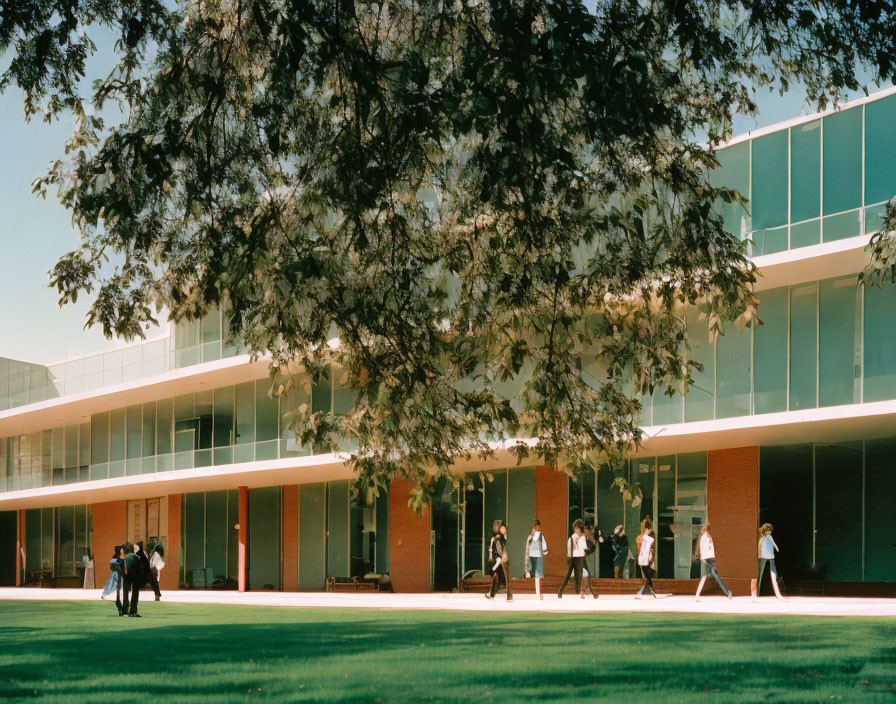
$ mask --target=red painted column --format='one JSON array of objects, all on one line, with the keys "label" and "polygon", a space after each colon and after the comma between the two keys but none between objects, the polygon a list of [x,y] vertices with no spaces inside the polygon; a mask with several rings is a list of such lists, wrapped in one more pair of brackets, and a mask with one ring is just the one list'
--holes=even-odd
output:
[{"label": "red painted column", "polygon": [[238,488],[238,519],[239,523],[238,538],[238,588],[239,592],[246,592],[247,555],[247,544],[246,540],[247,536],[248,512],[248,489],[245,485]]}]

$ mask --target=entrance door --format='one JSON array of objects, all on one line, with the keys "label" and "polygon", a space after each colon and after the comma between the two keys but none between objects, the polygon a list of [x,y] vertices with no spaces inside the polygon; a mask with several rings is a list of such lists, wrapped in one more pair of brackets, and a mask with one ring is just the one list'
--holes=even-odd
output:
[{"label": "entrance door", "polygon": [[431,505],[432,555],[432,587],[434,591],[454,591],[458,586],[459,575],[458,570],[460,545],[458,499],[458,490],[443,477],[439,483]]},{"label": "entrance door", "polygon": [[677,506],[674,510],[674,579],[689,579],[695,576],[699,576],[699,563],[693,559],[694,547],[699,537],[705,511],[703,507],[696,508],[692,506]]}]

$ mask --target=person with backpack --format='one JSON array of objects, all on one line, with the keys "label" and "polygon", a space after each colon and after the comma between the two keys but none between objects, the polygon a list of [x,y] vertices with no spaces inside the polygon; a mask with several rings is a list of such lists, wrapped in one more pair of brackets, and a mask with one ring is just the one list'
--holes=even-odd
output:
[{"label": "person with backpack", "polygon": [[584,533],[584,522],[580,519],[576,519],[572,525],[572,533],[567,541],[567,557],[569,564],[567,572],[558,592],[558,598],[562,598],[566,586],[570,578],[574,573],[575,583],[575,592],[580,594],[583,599],[582,589],[582,578],[587,542]]},{"label": "person with backpack", "polygon": [[526,562],[526,578],[534,578],[536,595],[539,600],[543,599],[541,592],[541,581],[544,577],[543,562],[543,558],[548,552],[546,543],[539,520],[536,519],[532,521],[532,527],[525,546]]},{"label": "person with backpack", "polygon": [[729,600],[733,598],[733,594],[727,589],[715,567],[715,556],[714,545],[711,534],[711,525],[707,522],[702,525],[700,536],[697,547],[695,557],[701,560],[701,578],[698,585],[696,593],[696,601],[700,601],[700,595],[708,576],[711,574]]},{"label": "person with backpack", "polygon": [[493,578],[489,592],[485,596],[489,599],[493,599],[502,585],[507,587],[507,601],[513,601],[512,591],[509,574],[508,557],[506,548],[507,542],[507,530],[502,520],[498,519],[493,522],[493,534],[489,547],[489,561],[493,563]]}]

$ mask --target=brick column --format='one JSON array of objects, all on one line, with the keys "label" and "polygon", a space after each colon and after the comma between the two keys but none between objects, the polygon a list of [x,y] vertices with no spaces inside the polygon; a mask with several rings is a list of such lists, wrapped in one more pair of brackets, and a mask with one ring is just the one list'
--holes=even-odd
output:
[{"label": "brick column", "polygon": [[548,547],[548,553],[544,559],[545,575],[564,575],[567,569],[566,556],[566,539],[568,535],[567,517],[568,511],[568,478],[566,474],[548,466],[537,466],[535,470],[535,516],[540,522]]},{"label": "brick column", "polygon": [[412,483],[406,480],[396,479],[391,481],[389,499],[389,573],[394,592],[415,593],[431,591],[431,561],[430,538],[431,524],[430,509],[428,505],[424,506],[420,515],[414,512],[408,505]]},{"label": "brick column", "polygon": [[127,501],[116,501],[95,504],[91,505],[92,535],[92,547],[96,568],[96,585],[104,585],[110,574],[109,565],[115,546],[123,544],[127,539]]},{"label": "brick column", "polygon": [[298,485],[287,485],[282,487],[282,543],[283,548],[282,561],[282,590],[287,591],[298,591],[298,533],[299,489]]},{"label": "brick column", "polygon": [[181,510],[182,494],[177,494],[167,495],[168,507],[167,548],[164,560],[166,565],[162,572],[162,577],[159,588],[166,590],[175,590],[179,588],[180,580],[181,536],[182,532],[181,519]]},{"label": "brick column", "polygon": [[707,488],[708,518],[711,524],[719,571],[724,578],[748,580],[757,577],[757,560],[759,497],[759,447],[752,446],[714,451],[709,451],[707,459]]}]

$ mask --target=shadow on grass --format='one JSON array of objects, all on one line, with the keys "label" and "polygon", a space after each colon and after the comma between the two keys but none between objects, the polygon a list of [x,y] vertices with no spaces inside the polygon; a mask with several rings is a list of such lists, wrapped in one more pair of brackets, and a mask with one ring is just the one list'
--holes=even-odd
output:
[{"label": "shadow on grass", "polygon": [[[839,695],[848,701],[879,700],[895,692],[893,620],[745,618],[674,614],[511,614],[236,607],[177,604],[148,605],[142,619],[120,619],[104,605],[79,602],[8,602],[0,608],[0,694],[3,699],[46,697],[49,701],[119,701],[143,690],[154,702],[231,701],[424,701],[517,701],[521,699],[637,701],[652,693],[667,701],[813,701]],[[868,666],[878,666],[874,674],[861,674]]]}]

